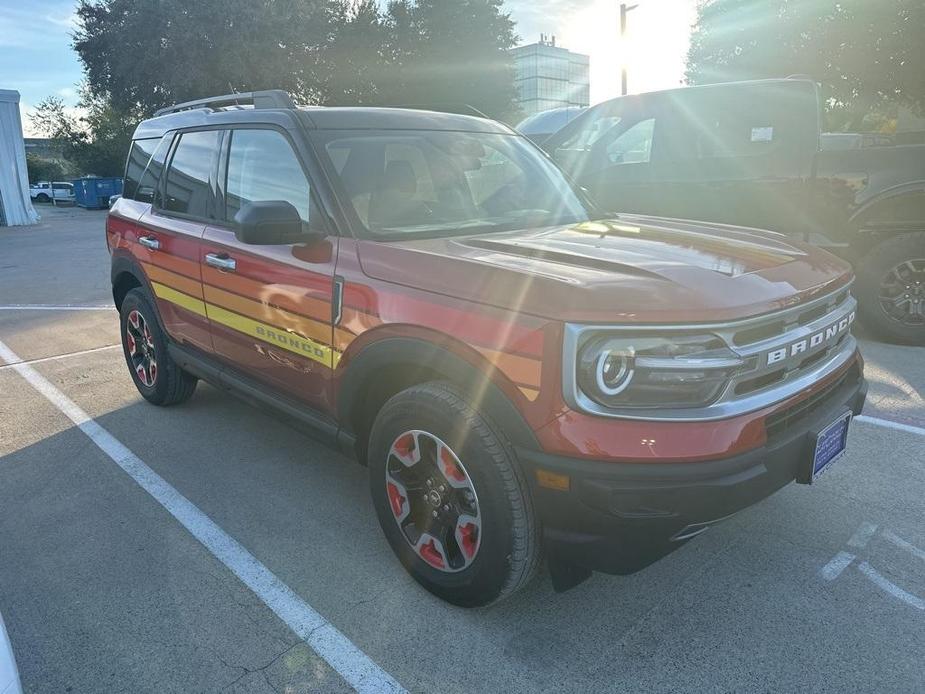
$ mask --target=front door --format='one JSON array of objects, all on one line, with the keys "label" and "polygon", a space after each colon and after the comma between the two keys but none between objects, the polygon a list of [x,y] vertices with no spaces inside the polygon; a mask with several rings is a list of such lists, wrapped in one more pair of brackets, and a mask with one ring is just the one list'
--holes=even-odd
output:
[{"label": "front door", "polygon": [[223,155],[224,208],[219,223],[208,225],[204,236],[202,262],[204,298],[216,353],[231,368],[280,392],[306,402],[323,411],[330,409],[329,382],[337,359],[332,349],[332,299],[337,243],[336,237],[309,244],[263,245],[246,244],[235,238],[234,219],[241,207],[251,202],[283,200],[292,204],[299,212],[304,224],[308,224],[315,209],[308,175],[288,136],[278,129],[243,128],[226,131]]}]

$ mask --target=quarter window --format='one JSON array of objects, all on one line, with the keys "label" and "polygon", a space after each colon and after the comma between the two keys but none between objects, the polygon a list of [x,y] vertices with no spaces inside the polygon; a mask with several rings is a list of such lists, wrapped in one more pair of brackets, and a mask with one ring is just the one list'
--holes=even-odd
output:
[{"label": "quarter window", "polygon": [[226,191],[226,220],[232,221],[243,204],[262,201],[286,201],[293,205],[305,222],[309,221],[310,199],[310,186],[299,161],[287,139],[279,132],[272,130],[255,130],[237,129],[232,131],[228,161]]},{"label": "quarter window", "polygon": [[123,195],[127,199],[134,199],[142,175],[159,141],[157,138],[136,140],[132,144],[126,166]]},{"label": "quarter window", "polygon": [[146,165],[134,192],[133,199],[140,202],[153,203],[161,207],[161,200],[157,194],[159,181],[164,168],[167,154],[173,137],[172,133],[164,136],[160,141]]},{"label": "quarter window", "polygon": [[164,203],[163,207],[167,211],[203,218],[207,217],[210,203],[210,193],[209,178],[212,168],[213,158],[218,148],[219,131],[185,132],[181,137],[171,161],[167,174]]}]

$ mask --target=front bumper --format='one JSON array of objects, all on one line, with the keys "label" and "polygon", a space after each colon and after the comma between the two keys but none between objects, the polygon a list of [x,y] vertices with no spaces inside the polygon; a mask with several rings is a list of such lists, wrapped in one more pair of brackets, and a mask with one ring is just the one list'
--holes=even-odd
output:
[{"label": "front bumper", "polygon": [[[588,461],[518,448],[518,453],[531,481],[534,501],[543,524],[545,548],[550,561],[613,574],[632,574],[664,556],[715,523],[763,499],[797,478],[811,453],[812,432],[819,430],[847,409],[859,415],[868,389],[859,366],[854,366],[816,396],[777,413],[767,419],[768,443],[740,455],[704,462],[664,463],[629,463]],[[570,477],[568,492],[538,486],[536,471],[548,471]]]}]

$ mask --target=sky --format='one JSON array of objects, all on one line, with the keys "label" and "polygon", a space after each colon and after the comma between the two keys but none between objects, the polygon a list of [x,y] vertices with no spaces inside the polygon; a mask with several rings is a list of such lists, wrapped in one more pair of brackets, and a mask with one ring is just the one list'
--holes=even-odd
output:
[{"label": "sky", "polygon": [[[695,19],[697,0],[630,0],[637,5],[628,15],[625,41],[619,41],[619,0],[506,0],[505,7],[515,21],[522,44],[536,42],[541,32],[556,36],[557,45],[590,55],[591,101],[596,103],[618,95],[620,90],[620,68],[625,60],[628,72],[628,86],[631,93],[676,87],[681,83],[692,23]],[[27,114],[46,96],[59,96],[71,108],[77,104],[77,87],[82,77],[81,65],[70,45],[74,22],[75,0],[0,0],[0,89],[14,89],[20,92],[25,136],[36,136]]]}]

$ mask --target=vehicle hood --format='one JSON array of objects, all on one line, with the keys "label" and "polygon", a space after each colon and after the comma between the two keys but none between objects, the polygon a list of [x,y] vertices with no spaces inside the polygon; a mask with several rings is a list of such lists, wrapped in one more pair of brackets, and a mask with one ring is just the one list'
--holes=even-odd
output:
[{"label": "vehicle hood", "polygon": [[705,322],[750,317],[803,302],[847,284],[852,277],[850,265],[823,250],[793,241],[783,235],[750,228],[623,214],[618,219],[565,226],[449,238],[360,244],[360,259],[364,272],[374,278],[463,299],[565,321],[630,323]]}]

